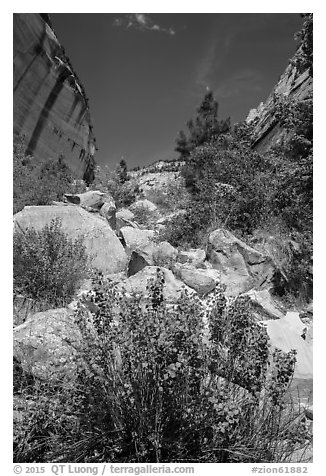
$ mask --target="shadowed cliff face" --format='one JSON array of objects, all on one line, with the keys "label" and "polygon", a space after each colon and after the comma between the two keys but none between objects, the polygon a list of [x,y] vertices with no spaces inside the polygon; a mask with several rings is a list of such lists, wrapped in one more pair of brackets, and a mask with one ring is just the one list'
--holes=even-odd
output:
[{"label": "shadowed cliff face", "polygon": [[82,86],[46,18],[45,14],[14,14],[14,135],[24,134],[27,153],[42,158],[58,158],[63,155],[66,163],[77,176],[91,181],[94,166],[94,155],[96,146],[92,128],[92,123],[86,97]]},{"label": "shadowed cliff face", "polygon": [[250,111],[245,122],[249,123],[255,120],[258,122],[254,127],[254,132],[256,139],[253,145],[254,149],[261,153],[266,151],[279,142],[283,135],[283,131],[273,114],[274,104],[274,96],[283,95],[294,100],[303,100],[311,96],[313,89],[313,81],[308,69],[300,74],[295,66],[290,63],[280,78],[277,84],[265,102],[260,104],[257,108]]}]

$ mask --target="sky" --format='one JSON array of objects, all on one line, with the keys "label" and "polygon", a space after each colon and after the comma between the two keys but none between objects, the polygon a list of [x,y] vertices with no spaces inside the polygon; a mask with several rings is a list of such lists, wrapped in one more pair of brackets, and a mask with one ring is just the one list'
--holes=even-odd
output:
[{"label": "sky", "polygon": [[219,105],[219,119],[230,117],[232,124],[244,120],[250,110],[266,99],[294,53],[297,45],[293,35],[301,28],[302,20],[298,13],[141,13],[137,14],[115,13],[49,13],[56,34],[85,88],[89,101],[98,148],[95,162],[113,168],[123,157],[130,168],[176,157],[175,140],[180,129],[186,130],[186,122],[196,115],[196,110],[208,89],[212,90]]}]

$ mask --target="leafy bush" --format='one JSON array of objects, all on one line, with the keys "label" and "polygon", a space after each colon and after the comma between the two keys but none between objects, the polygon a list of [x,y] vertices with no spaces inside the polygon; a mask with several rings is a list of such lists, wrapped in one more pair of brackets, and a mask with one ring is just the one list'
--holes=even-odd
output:
[{"label": "leafy bush", "polygon": [[134,217],[133,221],[134,221],[138,224],[146,228],[150,227],[155,224],[155,219],[157,215],[156,211],[152,211],[147,208],[149,207],[143,206],[139,206],[134,209],[133,208]]},{"label": "leafy bush", "polygon": [[250,149],[247,136],[244,131],[240,136],[239,126],[234,134],[222,135],[218,138],[193,150],[182,170],[182,174],[192,193],[187,206],[187,213],[173,220],[169,223],[165,232],[165,238],[175,246],[182,243],[188,243],[196,246],[200,245],[207,230],[222,227],[226,227],[241,236],[249,235],[258,226],[268,213],[269,208],[266,191],[268,180],[268,171],[270,167],[268,161]]},{"label": "leafy bush", "polygon": [[49,306],[56,307],[65,305],[69,302],[83,279],[88,275],[88,258],[82,237],[75,240],[70,239],[62,229],[60,220],[54,219],[40,231],[30,228],[25,231],[15,231],[13,241],[13,256],[14,292],[30,297],[39,301],[45,301]]},{"label": "leafy bush", "polygon": [[[293,372],[294,355],[279,353],[273,357],[276,364],[272,373],[268,372],[268,339],[265,330],[252,317],[248,300],[240,297],[229,306],[221,288],[217,289],[207,316],[210,329],[205,329],[202,310],[199,300],[183,292],[177,305],[166,305],[163,294],[164,277],[158,272],[157,279],[149,283],[147,297],[133,296],[128,298],[119,294],[102,279],[98,281],[93,294],[93,312],[89,312],[90,305],[80,302],[74,317],[82,335],[79,351],[80,358],[75,382],[59,392],[48,383],[43,386],[40,400],[36,400],[41,392],[35,391],[24,422],[16,431],[15,461],[124,462],[249,462],[288,461],[298,443],[297,436],[304,442],[310,436],[297,419],[299,412],[290,413],[283,400]],[[289,436],[290,432],[297,435],[295,439]]]},{"label": "leafy bush", "polygon": [[175,215],[168,220],[163,229],[159,231],[159,241],[167,241],[175,247],[179,247],[190,248],[199,246],[201,243],[201,233],[207,233],[207,222],[210,220],[209,215],[203,215],[201,205],[193,201],[189,205],[185,213]]},{"label": "leafy bush", "polygon": [[25,155],[25,149],[23,139],[19,138],[14,144],[13,173],[13,210],[15,214],[26,206],[24,205],[48,205],[54,201],[61,201],[63,197],[64,193],[77,193],[85,190],[85,184],[81,181],[76,181],[70,169],[64,162],[62,158],[58,160],[41,160]]}]

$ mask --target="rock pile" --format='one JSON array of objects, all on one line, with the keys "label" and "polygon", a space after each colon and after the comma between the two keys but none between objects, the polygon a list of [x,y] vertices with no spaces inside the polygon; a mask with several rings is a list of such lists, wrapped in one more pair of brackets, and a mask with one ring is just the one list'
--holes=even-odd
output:
[{"label": "rock pile", "polygon": [[[60,219],[63,229],[71,239],[80,235],[84,236],[86,248],[92,259],[92,266],[113,282],[117,290],[128,295],[132,293],[144,295],[149,280],[155,278],[158,268],[162,271],[165,280],[164,297],[171,305],[177,302],[183,289],[200,298],[204,307],[211,293],[219,283],[224,285],[229,299],[245,293],[252,300],[256,316],[266,327],[273,346],[285,351],[296,349],[298,362],[295,377],[309,380],[312,376],[312,326],[306,324],[296,315],[288,313],[271,294],[272,282],[275,267],[271,259],[236,237],[228,230],[220,228],[210,233],[206,249],[178,250],[166,241],[158,241],[156,230],[140,228],[135,221],[135,214],[140,207],[156,213],[156,206],[147,200],[139,200],[131,207],[117,210],[112,197],[99,191],[91,191],[81,194],[65,194],[65,202],[49,206],[34,206],[26,207],[14,216],[14,228],[24,232],[29,226],[39,230],[55,218]],[[67,372],[74,371],[68,361],[75,353],[68,343],[78,339],[78,333],[73,324],[72,314],[75,304],[73,303],[65,309],[56,309],[35,313],[27,312],[27,320],[14,329],[15,357],[27,367],[31,366],[32,373],[38,376],[61,371],[67,365]],[[158,216],[157,223],[165,219]]]}]

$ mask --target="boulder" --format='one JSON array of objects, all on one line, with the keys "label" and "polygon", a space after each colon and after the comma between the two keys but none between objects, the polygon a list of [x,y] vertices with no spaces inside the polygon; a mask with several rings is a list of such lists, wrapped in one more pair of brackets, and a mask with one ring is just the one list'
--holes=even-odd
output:
[{"label": "boulder", "polygon": [[135,293],[145,295],[147,291],[146,289],[148,281],[156,277],[158,268],[163,271],[165,281],[163,293],[166,301],[172,303],[177,302],[183,289],[186,289],[190,294],[194,294],[194,291],[176,278],[170,270],[163,267],[159,268],[155,266],[146,266],[146,267],[134,275],[128,278],[117,285],[117,290],[129,294]]},{"label": "boulder", "polygon": [[156,245],[151,242],[144,246],[139,246],[136,250],[132,251],[128,267],[128,276],[131,276],[137,273],[142,269],[147,266],[156,266],[169,267],[173,265],[175,261],[177,255],[177,251],[170,243],[166,242],[161,242]]},{"label": "boulder", "polygon": [[190,264],[196,268],[204,267],[203,266],[203,264],[206,258],[206,254],[205,250],[201,249],[191,249],[187,251],[179,251],[177,258],[177,261],[183,264]]},{"label": "boulder", "polygon": [[134,223],[133,221],[135,217],[134,212],[133,214],[130,210],[122,208],[117,212],[116,213],[116,228],[117,232],[120,232],[121,228],[125,226],[130,226],[134,228],[139,228],[138,224]]},{"label": "boulder", "polygon": [[153,251],[153,257],[156,265],[166,267],[166,264],[170,264],[176,261],[176,258],[178,254],[178,250],[172,246],[169,242],[165,241],[158,243],[155,247]]},{"label": "boulder", "polygon": [[229,231],[224,229],[217,229],[209,235],[207,250],[207,256],[213,267],[221,272],[221,282],[226,285],[226,293],[231,296],[246,292],[253,288],[257,289],[269,286],[273,277],[275,269],[271,259],[258,251],[252,248],[242,241],[237,238]]},{"label": "boulder", "polygon": [[118,219],[122,219],[131,221],[134,220],[135,216],[134,213],[127,209],[123,208],[116,212],[116,218]]},{"label": "boulder", "polygon": [[296,359],[296,364],[294,374],[294,378],[301,379],[312,379],[313,375],[313,352],[312,341],[308,341],[302,337],[304,334],[305,326],[300,319],[298,312],[287,312],[286,316],[280,319],[263,321],[262,322],[267,329],[271,345],[285,352],[288,352],[293,349],[297,350]]},{"label": "boulder", "polygon": [[81,339],[79,330],[73,319],[73,312],[65,308],[59,308],[37,313],[33,315],[24,323],[14,328],[13,332],[14,344],[14,356],[21,364],[24,371],[37,377],[45,379],[66,376],[73,376],[76,368],[76,362],[75,358],[77,354],[75,347]]},{"label": "boulder", "polygon": [[111,228],[114,230],[116,229],[116,207],[114,201],[112,200],[113,201],[108,201],[103,204],[100,209],[100,215],[104,217],[108,222]]},{"label": "boulder", "polygon": [[129,208],[132,211],[136,211],[139,209],[145,209],[149,212],[154,212],[157,210],[157,206],[153,203],[150,201],[146,199],[142,199],[144,200],[139,200],[132,204]]},{"label": "boulder", "polygon": [[155,264],[153,256],[153,251],[155,248],[155,244],[149,244],[139,249],[132,251],[129,262],[128,267],[128,277],[133,276],[147,266],[152,266]]},{"label": "boulder", "polygon": [[154,230],[145,230],[134,228],[130,226],[125,226],[120,229],[120,233],[123,239],[123,241],[126,247],[126,251],[130,253],[133,251],[144,248],[146,246],[150,243],[154,236]]},{"label": "boulder", "polygon": [[64,194],[66,201],[72,204],[79,205],[83,207],[92,208],[96,210],[100,209],[106,200],[106,195],[104,192],[96,191],[91,190],[80,194]]},{"label": "boulder", "polygon": [[285,317],[285,311],[281,305],[276,299],[272,297],[268,289],[264,289],[258,291],[253,289],[246,293],[245,293],[257,306],[258,311],[257,314],[260,315],[264,315],[269,318],[278,319]]},{"label": "boulder", "polygon": [[62,224],[62,229],[72,239],[76,239],[79,235],[84,235],[84,241],[87,251],[91,258],[92,266],[105,274],[116,273],[124,270],[127,265],[128,259],[124,249],[117,236],[105,220],[101,217],[89,213],[82,208],[71,205],[63,207],[53,206],[28,206],[14,216],[14,228],[24,230],[29,227],[33,227],[37,230],[41,229],[53,219],[60,219]]},{"label": "boulder", "polygon": [[[183,265],[179,264],[174,266],[173,270],[175,275],[188,286],[195,290],[201,296],[206,294],[210,292],[215,288],[217,283],[220,276],[218,272],[215,270],[211,270],[197,269],[192,266],[188,265]],[[216,274],[214,278],[214,271]]]}]

